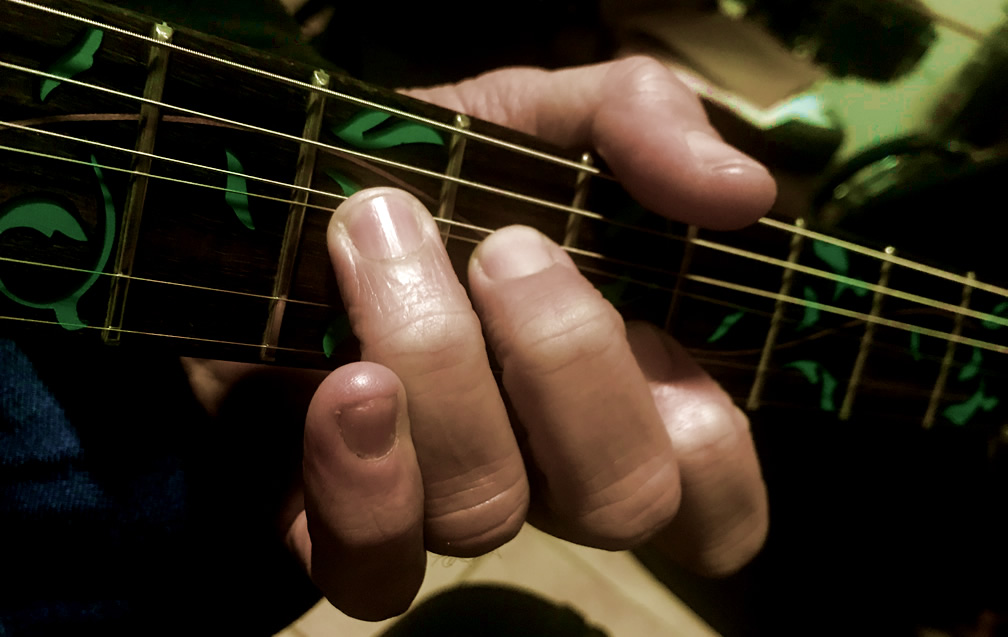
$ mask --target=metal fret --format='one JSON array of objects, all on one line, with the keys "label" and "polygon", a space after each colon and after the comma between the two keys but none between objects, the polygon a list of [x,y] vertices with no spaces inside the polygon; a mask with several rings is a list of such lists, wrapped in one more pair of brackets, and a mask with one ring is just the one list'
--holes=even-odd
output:
[{"label": "metal fret", "polygon": [[[571,207],[578,210],[583,210],[587,197],[591,174],[588,169],[594,166],[594,160],[590,153],[586,152],[582,154],[580,164],[585,168],[578,171],[575,184],[575,190]],[[563,243],[563,247],[575,247],[583,216],[575,211],[571,211],[568,216]]]},{"label": "metal fret", "polygon": [[[102,338],[107,344],[118,344],[121,338],[129,282],[134,262],[141,218],[144,207],[150,169],[160,115],[160,107],[153,103],[161,100],[166,80],[169,49],[154,44],[150,51],[147,68],[147,77],[143,97],[148,101],[141,104],[138,136],[135,148],[139,153],[134,155],[131,178],[125,203],[119,236],[109,300]],[[173,36],[173,28],[163,24],[154,26],[152,37],[159,42],[169,43]]]},{"label": "metal fret", "polygon": [[681,260],[673,291],[672,298],[667,312],[664,326],[666,331],[671,332],[672,321],[676,313],[683,283],[686,279],[688,269],[691,264],[699,229],[696,225],[688,226],[684,248],[683,256]]},{"label": "metal fret", "polygon": [[[319,91],[312,91],[308,97],[305,124],[302,137],[306,141],[301,144],[294,181],[295,187],[285,229],[267,320],[260,351],[260,359],[264,361],[274,361],[292,280],[301,237],[306,205],[313,175],[318,147],[313,143],[319,139],[325,107],[325,94]],[[327,88],[331,78],[325,71],[317,70],[313,73],[312,85],[319,88]]]},{"label": "metal fret", "polygon": [[[110,345],[118,345],[122,333],[123,319],[126,309],[126,294],[129,290],[129,278],[133,271],[133,262],[136,257],[136,240],[140,233],[140,218],[143,214],[143,205],[147,195],[147,182],[151,161],[150,153],[154,152],[154,141],[157,136],[157,125],[161,117],[161,109],[147,101],[140,106],[140,131],[137,135],[136,149],[143,153],[133,155],[132,173],[124,207],[122,225],[119,230],[119,245],[112,271],[114,275],[109,296],[109,305],[105,315],[105,328],[102,332],[102,339]],[[168,69],[168,50],[161,46],[153,45],[147,60],[147,82],[143,90],[143,99],[160,102]],[[153,38],[160,42],[170,42],[174,31],[166,24],[154,25]]]},{"label": "metal fret", "polygon": [[[445,175],[453,179],[444,179],[443,181],[436,218],[450,223],[453,218],[458,185],[457,179],[460,175],[468,137],[460,132],[468,130],[471,124],[471,120],[466,114],[455,114],[454,125],[459,132],[453,134],[449,146],[449,157]],[[447,245],[451,232],[452,224],[444,223],[441,230],[443,242]]]},{"label": "metal fret", "polygon": [[[839,414],[839,420],[849,420],[855,396],[872,343],[877,325],[876,321],[868,321],[861,339],[857,357],[849,379]],[[883,289],[888,286],[889,277],[893,262],[885,261],[881,264],[878,286]],[[884,296],[881,290],[876,290],[873,297],[870,315],[873,319],[877,318],[880,314]],[[895,254],[895,249],[887,246],[885,253],[891,255]]]},{"label": "metal fret", "polygon": [[[785,304],[783,298],[789,296],[794,277],[794,269],[787,267],[783,272],[781,285],[767,337],[763,346],[754,381],[748,396],[746,406],[749,411],[759,408],[767,371],[769,367],[772,351],[775,345],[785,310]],[[787,263],[791,265],[797,263],[803,244],[804,236],[798,232],[792,235]],[[803,228],[805,224],[803,219],[797,219],[795,223],[796,227]]]},{"label": "metal fret", "polygon": [[[943,358],[938,376],[930,397],[929,404],[922,423],[924,428],[929,428],[933,426],[945,387],[950,369],[954,359],[956,344],[955,339],[948,339],[945,354]],[[973,288],[968,284],[963,287],[962,299],[959,307],[963,309],[968,308]],[[952,334],[955,338],[961,334],[964,318],[962,314],[956,312]],[[969,272],[966,277],[968,282],[975,279],[975,272]]]}]

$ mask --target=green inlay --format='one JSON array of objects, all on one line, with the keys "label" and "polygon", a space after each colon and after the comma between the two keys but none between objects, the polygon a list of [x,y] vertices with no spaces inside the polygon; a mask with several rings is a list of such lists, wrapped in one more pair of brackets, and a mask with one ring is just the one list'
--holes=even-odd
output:
[{"label": "green inlay", "polygon": [[344,314],[335,319],[328,325],[323,337],[323,350],[327,358],[331,358],[335,351],[338,345],[345,341],[352,333],[348,315]]},{"label": "green inlay", "polygon": [[[78,301],[95,283],[103,271],[110,255],[115,235],[115,207],[96,159],[92,154],[91,160],[103,197],[105,217],[102,251],[92,272],[82,285],[65,297],[42,303],[27,300],[12,292],[0,280],[0,292],[16,303],[35,309],[50,309],[54,311],[58,322],[63,328],[72,331],[87,326],[79,317],[77,309]],[[87,241],[83,230],[72,214],[55,201],[35,197],[0,211],[0,234],[11,228],[20,227],[34,229],[51,239],[56,231],[75,241]]]},{"label": "green inlay", "polygon": [[357,114],[342,126],[333,128],[332,132],[340,139],[358,148],[371,150],[388,148],[406,144],[433,144],[443,146],[445,142],[439,133],[428,126],[411,121],[401,121],[386,127],[380,127],[393,116],[388,113],[372,110],[364,110]]},{"label": "green inlay", "polygon": [[349,197],[360,190],[360,186],[349,178],[337,172],[329,170],[325,170],[325,173],[340,186],[343,195]]},{"label": "green inlay", "polygon": [[629,279],[624,276],[619,279],[609,283],[598,285],[597,288],[604,298],[617,308],[623,307],[627,303],[626,294],[629,284]]},{"label": "green inlay", "polygon": [[[100,47],[103,37],[103,31],[93,28],[88,28],[76,39],[69,50],[48,68],[46,72],[64,78],[71,78],[91,68],[94,63],[94,55]],[[61,84],[60,80],[45,78],[41,82],[40,100],[44,101],[52,91]]]},{"label": "green inlay", "polygon": [[982,354],[979,348],[974,347],[970,362],[962,367],[957,377],[958,381],[967,381],[977,376],[981,368],[982,360]]},{"label": "green inlay", "polygon": [[968,399],[962,403],[951,405],[943,411],[943,415],[954,424],[960,426],[966,425],[980,410],[987,412],[992,411],[999,403],[999,399],[995,396],[986,396],[984,383],[982,381],[980,386],[974,394]]},{"label": "green inlay", "polygon": [[[1004,317],[1008,308],[1008,301],[1004,301],[996,306],[990,313],[999,317]],[[984,320],[982,323],[983,327],[990,329],[997,329],[1003,326],[990,320]]]},{"label": "green inlay", "polygon": [[30,198],[21,201],[16,205],[6,208],[0,212],[0,234],[12,228],[31,228],[51,239],[56,231],[73,240],[82,242],[87,240],[86,236],[78,221],[63,206],[43,198]]},{"label": "green inlay", "polygon": [[240,161],[229,150],[225,149],[227,164],[227,169],[231,174],[227,174],[225,201],[245,227],[251,230],[255,229],[249,208],[249,200],[246,180],[243,176],[245,171]]},{"label": "green inlay", "polygon": [[811,287],[806,285],[803,291],[804,299],[810,303],[804,306],[804,315],[802,320],[795,330],[800,331],[816,324],[820,318],[821,314],[817,305],[811,305],[818,303],[818,298],[816,293]]},{"label": "green inlay", "polygon": [[837,380],[820,363],[809,360],[793,361],[784,366],[796,369],[802,373],[808,382],[814,385],[821,385],[821,390],[820,407],[823,411],[834,412],[836,409],[834,398],[834,393],[837,386]]},{"label": "green inlay", "polygon": [[718,327],[707,339],[707,343],[712,343],[716,342],[724,337],[736,323],[743,318],[745,312],[741,310],[726,316]]},{"label": "green inlay", "polygon": [[921,348],[921,333],[914,331],[910,333],[910,348],[914,361],[919,361],[922,359]]},{"label": "green inlay", "polygon": [[[849,262],[846,249],[835,245],[816,240],[812,244],[814,254],[831,268],[835,272],[845,276],[849,270]],[[862,297],[868,293],[867,289],[853,285],[849,282],[841,280],[836,283],[833,300],[836,300],[845,289],[851,289],[857,296]]]}]

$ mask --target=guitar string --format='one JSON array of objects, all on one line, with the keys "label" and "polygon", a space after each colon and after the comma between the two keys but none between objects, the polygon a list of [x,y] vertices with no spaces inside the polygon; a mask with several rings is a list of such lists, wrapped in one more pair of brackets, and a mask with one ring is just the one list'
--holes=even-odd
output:
[{"label": "guitar string", "polygon": [[[696,245],[764,263],[784,269],[789,269],[828,280],[832,282],[853,285],[875,292],[955,314],[959,314],[1001,326],[1008,325],[1008,318],[974,310],[847,277],[822,270],[697,238],[683,240],[692,242]],[[254,193],[242,193],[233,189],[112,166],[97,164],[100,168],[177,183],[227,192],[237,193],[287,204],[298,203],[291,200]],[[669,278],[678,277],[679,273],[613,258],[603,254],[567,246],[567,252],[619,265],[633,267]],[[81,165],[95,166],[89,162],[0,145],[0,150],[8,150]],[[457,222],[451,222],[459,227],[477,231],[489,235],[493,229]],[[304,204],[306,208],[320,209],[331,214],[335,210],[322,206]],[[814,307],[814,303],[802,301],[806,307]],[[646,285],[644,281],[632,280],[635,284]],[[345,196],[327,193],[331,196],[344,199]],[[691,275],[687,274],[682,277],[689,281]],[[73,139],[86,143],[91,140]],[[609,276],[618,277],[613,273],[604,273]],[[218,172],[227,172],[222,169],[213,169]],[[203,167],[186,162],[190,166]],[[272,179],[267,182],[277,184]],[[48,265],[39,261],[38,265]],[[224,294],[228,291],[218,290]]]},{"label": "guitar string", "polygon": [[4,0],[8,2],[61,17],[94,27],[107,30],[163,48],[168,48],[178,52],[200,58],[211,62],[292,86],[307,91],[320,92],[330,96],[361,107],[380,111],[454,134],[458,134],[528,156],[579,171],[600,175],[601,171],[596,167],[586,166],[577,161],[570,160],[466,129],[460,129],[452,125],[355,96],[330,89],[316,86],[308,82],[297,80],[203,52],[191,49],[169,42],[164,42],[156,38],[111,25],[25,0]]},{"label": "guitar string", "polygon": [[828,243],[859,254],[907,268],[918,272],[946,280],[967,287],[987,292],[1003,297],[1008,297],[1008,289],[934,267],[870,248],[812,230],[764,217],[758,221],[763,225],[793,234],[797,234],[811,239]]},{"label": "guitar string", "polygon": [[[170,43],[163,42],[155,38],[31,2],[27,0],[4,0],[9,2],[100,28],[106,28],[119,34],[194,56],[311,91],[321,91],[339,99],[415,121],[456,134],[463,134],[475,139],[503,147],[511,151],[538,157],[581,171],[604,176],[595,168],[527,148],[488,136],[478,134],[420,116],[349,95],[327,89],[322,89],[306,82],[296,80]],[[967,285],[1008,297],[1008,290],[984,284],[972,279],[930,267],[919,268],[907,260],[899,259],[900,264],[962,284]],[[884,260],[893,260],[882,251],[862,252],[864,254]],[[786,225],[782,228],[763,218],[758,222],[791,232],[798,230]],[[816,239],[838,245],[833,237],[819,234]],[[929,17],[944,17],[931,11]],[[68,82],[68,78],[53,78]],[[577,209],[568,212],[579,214]]]},{"label": "guitar string", "polygon": [[[203,117],[215,118],[221,121],[241,127],[249,127],[260,132],[264,132],[270,134],[279,134],[301,142],[306,141],[299,138],[249,125],[220,118],[210,115],[189,110],[158,102],[155,102],[109,89],[71,80],[72,83],[80,84],[95,89],[108,91],[120,96],[154,103],[169,108],[193,113]],[[897,291],[866,283],[856,279],[851,279],[847,278],[846,283],[867,289],[874,290],[884,290],[890,294],[899,298],[916,302],[920,302],[924,298],[915,295],[911,295]],[[981,289],[985,288],[989,291],[1003,294],[1006,292],[996,287],[983,284],[978,285],[975,279],[967,279],[960,277],[962,280],[958,281],[957,276],[937,269],[930,269],[935,273],[940,273],[946,275],[945,278],[966,284],[970,284]],[[67,82],[68,78],[62,78],[16,65],[5,63],[0,63],[5,66],[24,72],[36,74]],[[211,167],[195,165],[190,162],[184,162],[171,158],[161,157],[144,153],[138,153],[134,151],[135,153],[182,163],[192,166],[197,166],[210,171],[225,172],[229,174],[235,174],[228,171]],[[242,175],[241,176],[286,187],[298,188],[297,186],[276,181],[256,176]],[[73,140],[97,145],[101,147],[112,148],[119,150],[125,150],[90,140],[83,140],[69,136],[62,136],[52,132],[51,134]],[[1008,321],[992,315],[987,317],[980,315],[983,313],[975,313],[974,318],[981,318],[985,320],[989,320],[993,319],[993,322],[1000,324],[1008,324]],[[755,255],[749,252],[749,258],[755,257],[775,265],[779,265],[785,262],[760,255]],[[900,259],[900,264],[909,267],[923,271],[923,269],[917,264],[904,259]],[[29,130],[41,133],[51,133],[48,131],[43,131],[22,126],[15,124],[8,124],[20,129]],[[785,229],[789,231],[802,230],[781,224],[776,227]],[[872,252],[858,246],[860,252],[878,258],[878,255],[870,254]],[[828,241],[833,238],[825,235],[816,234],[818,239]],[[586,212],[579,209],[564,210],[566,211],[584,215]],[[448,177],[428,170],[432,176],[443,179]],[[378,158],[372,157],[365,154],[360,154],[364,157],[373,161],[382,161]],[[943,304],[949,307],[944,307],[938,302],[934,302],[939,304],[933,306],[948,310],[952,304]],[[720,246],[711,242],[705,247],[713,247],[722,249],[726,246]],[[965,310],[961,308],[956,308],[950,311],[959,311],[965,313],[973,312],[970,310]],[[548,205],[553,202],[534,201],[540,205]],[[739,251],[732,249],[728,250],[739,255]],[[464,184],[479,187],[479,185],[474,183]],[[331,193],[323,193],[319,193],[332,197]],[[497,194],[507,196],[505,191]],[[806,268],[806,273],[815,270]],[[882,253],[886,257],[891,257],[891,255]],[[930,300],[925,300],[926,304],[930,304]],[[332,146],[331,150],[339,150]],[[600,214],[599,216],[593,218],[601,218]],[[823,273],[829,275],[833,273]],[[562,207],[566,209],[571,207]],[[25,4],[31,5],[30,2]],[[513,195],[517,193],[509,193]]]},{"label": "guitar string", "polygon": [[[932,337],[949,342],[970,346],[998,353],[1008,353],[1008,346],[923,327],[901,321],[892,320],[827,304],[816,302],[711,278],[687,273],[681,276],[686,279],[705,284],[804,307],[813,307],[819,310],[875,324]],[[148,282],[192,287],[227,294],[234,294],[234,291],[208,288],[204,286],[193,286],[149,279],[141,279]],[[486,229],[456,222],[453,225],[480,232]],[[602,256],[578,249],[573,254],[598,258]],[[263,299],[272,300],[273,296],[242,293],[248,296],[258,296]],[[671,289],[656,285],[646,285],[669,293]],[[478,240],[462,237],[454,238],[475,244]],[[26,262],[27,264],[45,267],[50,264]],[[0,257],[0,261],[18,262],[7,257]],[[103,275],[114,276],[112,273],[96,272]],[[604,275],[613,276],[610,272],[601,271]],[[317,306],[328,307],[328,305],[312,303]],[[289,301],[293,303],[308,303],[306,302]],[[88,271],[80,268],[81,273]]]},{"label": "guitar string", "polygon": [[[314,142],[292,135],[133,95],[5,62],[0,59],[0,67],[7,67],[30,74],[57,79],[87,88],[111,93],[115,95],[186,113],[203,118],[300,143],[310,143],[323,150],[352,156],[440,180],[446,180],[508,198],[611,224],[625,229],[643,232],[684,242],[685,237],[621,222],[590,211],[545,200],[444,174],[319,142]],[[887,261],[927,274],[1008,298],[1008,289],[929,266],[803,228],[764,217],[758,223],[793,234],[799,234],[880,260]],[[104,146],[123,152],[143,155],[198,166],[189,162],[107,145],[70,136],[63,136],[76,141]],[[58,134],[13,123],[5,124],[43,134]],[[200,166],[207,170],[239,176],[247,176],[240,173],[212,167]],[[259,177],[253,179],[293,188],[305,188]],[[873,285],[852,278],[848,283],[866,289]],[[310,192],[324,196],[334,196],[323,191],[306,189]]]},{"label": "guitar string", "polygon": [[[108,29],[108,25],[103,25],[63,12],[52,10],[46,7],[41,7],[32,3],[18,0],[13,0],[15,3],[33,7],[40,10],[49,10],[50,12],[59,14],[69,18],[84,22],[95,24],[97,26],[106,26]],[[283,77],[263,72],[253,68],[233,63],[229,64],[248,71],[267,75],[281,81],[296,84],[301,84]],[[112,28],[115,30],[134,37],[139,37],[153,43],[158,44],[155,40],[125,30]],[[171,47],[202,57],[210,59],[216,59],[212,56],[209,56],[198,52],[185,50],[180,47]],[[460,132],[434,121],[429,121],[428,125],[441,127],[456,133]],[[423,118],[418,118],[409,113],[401,113],[400,116],[419,121],[423,121]],[[392,112],[381,104],[376,104],[371,107],[388,112]],[[584,171],[584,167],[575,164],[570,166]],[[946,274],[950,274],[940,270],[935,270],[935,272]],[[833,238],[826,236],[822,237],[827,241]],[[494,142],[498,140],[491,138],[486,141]],[[220,62],[228,64],[227,60],[217,60]],[[975,280],[971,280],[967,283],[975,283]],[[311,86],[305,85],[307,88],[311,89]],[[956,281],[965,283],[967,281]],[[957,280],[953,278],[949,280]],[[1000,291],[996,293],[1004,293]],[[794,230],[790,228],[788,230]]]},{"label": "guitar string", "polygon": [[[70,327],[112,331],[119,333],[189,341],[194,342],[262,349],[262,343],[252,343],[183,335],[118,328],[106,328],[102,326],[83,324],[75,324]],[[697,356],[698,362],[705,362],[709,365],[726,366],[753,372],[759,366],[752,364],[730,362],[719,358],[712,358],[711,355],[731,353],[732,352],[713,352],[693,347],[688,349]],[[0,315],[0,320],[66,327],[57,321]],[[317,357],[325,355],[323,351],[285,346],[279,346],[274,349],[293,354],[303,354]],[[774,373],[787,373],[787,365],[771,364],[767,371]],[[968,339],[949,339],[969,345],[977,345]],[[954,362],[955,367],[965,367],[966,363]],[[774,350],[786,347],[788,343],[783,343]],[[887,346],[891,350],[896,350],[896,346]],[[941,357],[927,356],[936,360]],[[866,315],[859,318],[863,321]],[[801,299],[793,299],[795,303]],[[719,300],[714,303],[722,304]]]},{"label": "guitar string", "polygon": [[[474,139],[582,172],[601,175],[601,171],[597,168],[493,137],[428,118],[406,111],[330,89],[316,86],[311,83],[291,78],[179,45],[119,27],[26,0],[4,0],[7,2],[74,21],[114,32],[127,37],[203,59],[219,65],[225,66],[309,91],[321,92],[344,101],[440,129],[444,131]],[[905,0],[889,0],[889,1],[937,22],[974,40],[981,41],[984,35],[972,27],[960,21],[930,9],[922,9]]]}]

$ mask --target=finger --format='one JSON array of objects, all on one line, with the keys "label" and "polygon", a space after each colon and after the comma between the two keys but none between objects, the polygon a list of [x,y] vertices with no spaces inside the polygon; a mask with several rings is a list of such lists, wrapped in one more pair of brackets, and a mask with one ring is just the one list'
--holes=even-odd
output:
[{"label": "finger", "polygon": [[541,137],[564,148],[595,148],[635,199],[658,214],[717,229],[737,228],[749,224],[768,211],[776,196],[776,187],[769,173],[757,162],[724,143],[711,126],[696,96],[666,67],[647,57],[635,57],[604,64],[554,71],[526,68],[494,71],[457,85],[410,91],[413,96]]},{"label": "finger", "polygon": [[528,444],[536,466],[546,480],[546,506],[555,524],[547,530],[584,544],[615,549],[635,545],[669,523],[679,503],[678,477],[674,453],[646,382],[631,353],[620,316],[582,276],[562,249],[532,228],[514,226],[497,231],[476,248],[469,266],[469,280],[474,300],[492,346],[502,366],[504,385],[528,436]]},{"label": "finger", "polygon": [[406,387],[414,439],[423,474],[426,504],[425,536],[429,548],[438,552],[465,556],[481,554],[503,544],[518,532],[526,514],[528,491],[523,462],[489,365],[479,322],[443,248],[437,226],[418,201],[406,193],[391,189],[378,189],[357,193],[338,208],[329,227],[329,250],[352,327],[361,342],[363,358],[386,365],[398,375]]},{"label": "finger", "polygon": [[649,325],[637,323],[628,326],[628,339],[639,364],[650,384],[652,393],[666,427],[678,460],[682,487],[682,503],[677,517],[656,539],[657,544],[682,563],[705,575],[726,575],[740,568],[758,552],[766,536],[768,525],[767,497],[746,417],[732,402],[730,398],[672,338]]},{"label": "finger", "polygon": [[288,533],[288,543],[308,569],[314,582],[334,605],[353,617],[374,621],[403,613],[414,598],[423,579],[426,562],[422,533],[423,500],[422,481],[410,435],[405,389],[391,371],[373,363],[355,363],[336,370],[322,382],[311,403],[306,420],[303,465],[305,513],[297,518]]}]

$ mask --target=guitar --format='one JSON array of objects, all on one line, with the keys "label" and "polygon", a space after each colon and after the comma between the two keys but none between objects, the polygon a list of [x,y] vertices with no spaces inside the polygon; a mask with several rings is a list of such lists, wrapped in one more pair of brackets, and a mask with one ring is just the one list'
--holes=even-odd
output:
[{"label": "guitar", "polygon": [[50,330],[123,347],[141,347],[203,357],[324,368],[353,357],[357,351],[333,278],[323,239],[330,214],[342,199],[365,186],[390,185],[409,190],[437,217],[450,256],[461,272],[474,245],[495,228],[515,223],[533,225],[565,247],[585,274],[626,317],[663,324],[755,418],[757,439],[765,435],[758,415],[788,412],[789,422],[830,431],[844,423],[860,433],[867,422],[885,424],[878,438],[967,436],[971,440],[994,440],[1005,422],[1008,293],[1002,273],[956,271],[902,255],[898,248],[831,236],[807,221],[769,217],[742,233],[712,232],[658,218],[639,207],[590,155],[554,149],[523,135],[340,76],[92,2],[4,0],[0,4],[0,313],[5,332]]}]

